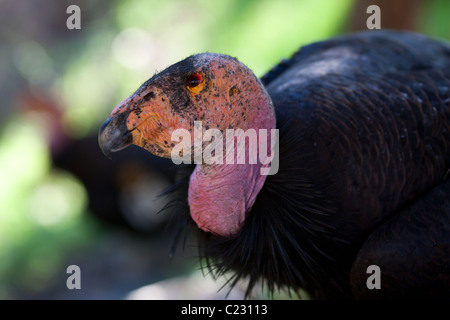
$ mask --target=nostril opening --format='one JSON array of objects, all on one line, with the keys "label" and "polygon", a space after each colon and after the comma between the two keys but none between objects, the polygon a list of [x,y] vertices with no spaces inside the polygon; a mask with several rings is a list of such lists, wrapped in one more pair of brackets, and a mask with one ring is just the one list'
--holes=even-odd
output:
[{"label": "nostril opening", "polygon": [[143,98],[146,102],[147,101],[150,99],[154,98],[156,97],[156,93],[153,91],[151,91],[147,93],[143,96]]}]

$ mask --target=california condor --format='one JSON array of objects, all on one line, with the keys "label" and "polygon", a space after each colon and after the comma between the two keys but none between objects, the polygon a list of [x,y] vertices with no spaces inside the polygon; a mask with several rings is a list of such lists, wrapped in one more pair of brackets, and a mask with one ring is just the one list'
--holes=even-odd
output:
[{"label": "california condor", "polygon": [[[271,291],[285,287],[294,291],[305,289],[312,298],[450,298],[450,53],[450,45],[415,33],[391,31],[372,31],[347,35],[303,47],[288,60],[283,61],[259,80],[247,66],[227,55],[211,53],[193,55],[155,75],[115,108],[100,130],[99,144],[106,156],[133,143],[161,157],[170,157],[173,149],[172,133],[177,129],[194,130],[194,121],[201,121],[204,131],[208,129],[279,130],[279,171],[272,175],[261,175],[262,163],[226,164],[201,162],[194,165],[180,168],[186,175],[170,190],[181,195],[177,203],[182,225],[198,230],[200,254],[216,276],[232,270],[231,285],[247,277],[249,294],[259,280]],[[372,289],[367,284],[372,264],[380,269],[381,289]]]}]

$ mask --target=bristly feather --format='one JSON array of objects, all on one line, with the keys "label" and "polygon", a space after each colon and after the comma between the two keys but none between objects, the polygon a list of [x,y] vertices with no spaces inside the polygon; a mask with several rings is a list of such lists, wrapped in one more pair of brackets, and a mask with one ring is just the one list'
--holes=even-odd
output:
[{"label": "bristly feather", "polygon": [[198,238],[199,257],[205,260],[205,266],[216,278],[231,271],[232,275],[227,282],[234,287],[240,279],[249,281],[245,296],[249,297],[254,286],[260,281],[267,286],[269,293],[282,289],[297,291],[304,288],[312,297],[342,297],[349,294],[347,286],[348,278],[342,276],[342,267],[336,262],[345,242],[339,235],[339,231],[328,225],[326,221],[336,210],[322,192],[333,188],[326,177],[322,177],[323,185],[314,184],[307,180],[309,168],[302,167],[303,160],[307,163],[312,155],[300,152],[306,149],[298,145],[298,140],[290,130],[289,120],[285,120],[280,130],[280,169],[276,175],[268,176],[265,184],[247,217],[244,226],[238,234],[228,237],[220,237],[200,230],[190,217],[187,195],[189,178],[194,166],[185,166],[180,168],[180,178],[177,183],[167,190],[166,194],[176,195],[170,206],[176,207],[175,220],[178,234],[175,239],[177,243],[182,236],[186,237],[190,229]]},{"label": "bristly feather", "polygon": [[[251,209],[246,206],[245,222],[231,233],[210,233],[202,231],[191,218],[188,201],[189,179],[194,166],[180,167],[180,180],[165,193],[176,198],[168,205],[175,208],[177,231],[176,242],[185,241],[191,231],[198,236],[198,248],[206,269],[216,276],[233,273],[228,282],[232,286],[242,279],[248,280],[247,297],[259,281],[271,291],[285,287],[293,291],[303,288],[312,298],[385,297],[430,296],[447,297],[450,280],[448,269],[449,227],[448,184],[442,184],[450,167],[450,45],[417,34],[391,31],[371,31],[341,37],[306,46],[264,76],[262,82],[273,103],[280,140],[279,171],[275,176],[268,176]],[[127,100],[114,109],[130,113],[137,124],[135,109],[141,107],[167,112],[162,96],[170,100],[170,116],[164,119],[183,123],[193,115],[192,110],[202,109],[200,98],[209,98],[212,92],[206,89],[193,100],[185,88],[187,74],[198,71],[196,62],[201,62],[203,74],[214,80],[213,68],[195,55],[170,67],[139,88],[131,102]],[[103,125],[99,135],[100,146],[106,155],[130,143],[125,115],[120,115],[114,114]],[[378,265],[383,271],[383,290],[371,290],[367,286],[367,266]],[[143,107],[141,93],[145,94],[148,86],[159,88],[162,94],[157,103]],[[238,129],[237,113],[228,113],[227,104],[220,114],[231,117],[223,122]],[[158,149],[144,144],[147,151],[168,155]],[[200,206],[204,211],[215,210],[214,206]],[[233,87],[235,77],[223,82]],[[208,212],[223,217],[227,211]],[[257,104],[248,102],[246,108],[254,108]],[[214,205],[211,200],[202,198],[207,205]],[[200,120],[204,119],[203,113],[194,117]],[[216,234],[235,234],[222,238]],[[193,216],[196,211],[190,200]],[[222,94],[232,92],[226,87]],[[165,141],[166,153],[170,149]],[[247,76],[255,77],[249,70]]]}]

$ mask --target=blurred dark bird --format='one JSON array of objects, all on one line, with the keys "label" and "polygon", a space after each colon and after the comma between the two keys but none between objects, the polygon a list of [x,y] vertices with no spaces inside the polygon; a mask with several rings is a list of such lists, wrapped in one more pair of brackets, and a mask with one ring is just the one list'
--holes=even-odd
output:
[{"label": "blurred dark bird", "polygon": [[[279,130],[279,171],[272,175],[263,175],[261,169],[268,169],[267,162],[236,164],[205,161],[179,168],[185,175],[168,191],[179,195],[176,205],[180,215],[180,228],[191,227],[199,234],[199,250],[208,267],[217,277],[231,270],[230,284],[248,278],[248,295],[259,280],[271,291],[284,287],[296,291],[302,288],[313,298],[367,298],[450,297],[450,67],[450,45],[412,32],[373,31],[353,34],[305,46],[290,58],[277,65],[260,80],[245,66],[234,58],[225,55],[208,53],[194,55],[169,67],[146,82],[132,95],[115,108],[99,132],[99,144],[106,156],[133,143],[161,157],[180,156],[195,155],[195,121],[201,121],[203,131],[214,128],[223,132],[227,129],[258,130],[260,142],[273,127]],[[208,150],[212,156],[229,160],[219,147],[212,150],[204,138],[203,155]],[[171,139],[176,128],[191,133],[191,138]],[[371,265],[379,266],[379,274],[371,274]],[[372,280],[380,283],[381,289],[371,287]],[[234,145],[234,158],[241,150]],[[263,148],[257,149],[257,155],[264,155]]]},{"label": "blurred dark bird", "polygon": [[160,213],[167,200],[160,197],[161,193],[174,182],[175,172],[170,168],[174,166],[171,160],[157,157],[136,147],[130,149],[116,157],[111,161],[104,162],[104,157],[99,149],[97,136],[89,136],[87,137],[67,140],[62,149],[56,154],[52,155],[53,166],[69,172],[79,179],[86,189],[88,196],[88,207],[90,212],[101,221],[108,224],[145,234],[155,234],[165,229],[168,216]]},{"label": "blurred dark bird", "polygon": [[67,171],[79,180],[87,191],[89,212],[104,223],[147,234],[157,233],[164,229],[168,216],[163,214],[158,214],[164,207],[167,200],[159,197],[163,191],[175,181],[175,173],[172,160],[155,156],[138,147],[129,148],[111,161],[106,162],[102,153],[98,146],[97,134],[81,138],[75,138],[71,136],[64,130],[63,111],[60,102],[45,92],[33,92],[23,91],[18,94],[17,103],[20,113],[30,118],[38,120],[48,144],[52,163],[52,168]]}]

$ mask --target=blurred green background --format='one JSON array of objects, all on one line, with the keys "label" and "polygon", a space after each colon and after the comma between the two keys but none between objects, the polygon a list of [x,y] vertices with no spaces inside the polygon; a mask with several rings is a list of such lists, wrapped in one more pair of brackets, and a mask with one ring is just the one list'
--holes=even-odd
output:
[{"label": "blurred green background", "polygon": [[[212,294],[200,295],[188,284],[204,281],[194,273],[198,268],[194,250],[177,251],[174,259],[168,259],[173,237],[173,231],[164,231],[162,220],[137,216],[154,203],[145,202],[146,192],[137,200],[137,190],[148,190],[154,195],[170,183],[170,174],[161,175],[165,162],[145,171],[147,180],[138,180],[145,157],[139,149],[130,151],[136,160],[132,166],[121,167],[130,153],[112,162],[99,154],[95,137],[101,125],[113,108],[156,72],[192,54],[206,51],[224,53],[237,57],[260,77],[283,58],[287,58],[303,45],[342,33],[365,29],[368,15],[365,10],[369,4],[377,4],[381,7],[382,28],[407,29],[450,40],[450,2],[445,0],[420,1],[284,0],[173,1],[121,0],[109,1],[1,0],[0,5],[0,294],[0,299],[120,299],[128,297],[131,290],[166,279],[188,279],[184,287],[164,282],[159,287],[151,286],[144,298],[213,298],[220,285],[209,284]],[[66,286],[66,267],[72,264],[80,265],[82,273],[82,290],[68,290]],[[81,30],[68,30],[66,7],[76,3],[81,9]],[[112,210],[106,203],[112,203],[111,196],[102,194],[102,178],[105,186],[115,185],[121,199]],[[130,175],[137,181],[146,188],[130,187]],[[61,158],[71,162],[72,167],[66,168],[57,164]],[[141,209],[129,208],[135,202],[144,203]],[[174,295],[167,288],[186,291]],[[98,205],[91,204],[102,198]]]}]

